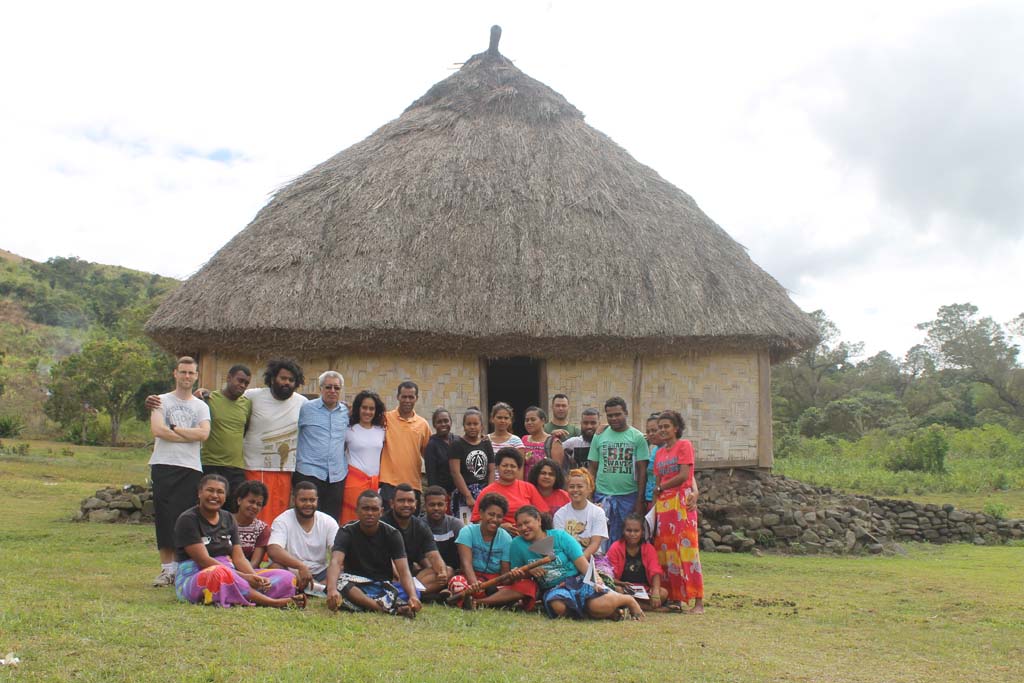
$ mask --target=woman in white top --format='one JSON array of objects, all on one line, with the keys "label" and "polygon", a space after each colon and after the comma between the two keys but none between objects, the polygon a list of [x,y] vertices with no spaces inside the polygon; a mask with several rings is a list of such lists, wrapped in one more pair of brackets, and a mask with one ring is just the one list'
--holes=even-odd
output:
[{"label": "woman in white top", "polygon": [[346,479],[340,525],[357,519],[356,502],[360,494],[366,490],[379,490],[380,459],[385,437],[384,422],[385,405],[379,395],[373,391],[363,390],[355,397],[350,415],[350,425],[346,438],[346,451],[349,467]]},{"label": "woman in white top", "polygon": [[553,528],[562,530],[568,533],[580,543],[584,555],[588,560],[598,552],[602,543],[608,536],[607,520],[603,509],[590,501],[589,497],[594,489],[593,481],[587,469],[580,468],[571,471],[567,480],[566,486],[571,502],[557,510],[553,518]]},{"label": "woman in white top", "polygon": [[[496,402],[490,410],[490,421],[495,431],[487,435],[494,453],[504,447],[513,447],[518,449],[525,457],[526,453],[522,440],[510,431],[514,417],[513,409],[507,402]],[[497,481],[497,468],[495,468],[495,481]]]}]

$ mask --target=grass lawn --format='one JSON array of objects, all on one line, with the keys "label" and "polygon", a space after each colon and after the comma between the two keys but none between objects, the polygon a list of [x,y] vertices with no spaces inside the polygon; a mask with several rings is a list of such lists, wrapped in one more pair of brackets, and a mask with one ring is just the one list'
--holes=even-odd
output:
[{"label": "grass lawn", "polygon": [[145,451],[73,447],[75,455],[60,455],[65,445],[35,442],[28,455],[0,455],[0,655],[12,651],[23,660],[19,668],[0,668],[0,681],[72,680],[193,681],[363,680],[410,681],[558,681],[595,679],[621,681],[1024,681],[1024,547],[908,546],[906,555],[845,558],[705,554],[707,613],[702,617],[654,614],[643,623],[552,622],[536,615],[460,611],[428,606],[415,621],[331,613],[316,601],[304,612],[193,607],[176,603],[170,590],[147,586],[158,570],[151,527],[69,523],[80,499],[104,484],[141,483],[146,478]]}]

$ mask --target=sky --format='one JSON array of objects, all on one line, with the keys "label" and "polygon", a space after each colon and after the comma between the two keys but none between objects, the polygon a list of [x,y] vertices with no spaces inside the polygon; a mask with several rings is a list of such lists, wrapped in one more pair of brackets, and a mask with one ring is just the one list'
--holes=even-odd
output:
[{"label": "sky", "polygon": [[249,223],[275,190],[316,164],[370,135],[473,54],[486,49],[491,24],[502,25],[501,51],[523,71],[563,94],[593,125],[688,194],[807,310],[823,309],[847,341],[864,341],[866,356],[885,349],[897,357],[924,338],[915,325],[932,319],[941,305],[970,302],[1001,323],[1024,312],[1019,286],[1024,260],[1024,3],[1014,2],[564,2],[253,2],[22,2],[0,10],[0,248],[34,259],[70,256],[186,278]]}]

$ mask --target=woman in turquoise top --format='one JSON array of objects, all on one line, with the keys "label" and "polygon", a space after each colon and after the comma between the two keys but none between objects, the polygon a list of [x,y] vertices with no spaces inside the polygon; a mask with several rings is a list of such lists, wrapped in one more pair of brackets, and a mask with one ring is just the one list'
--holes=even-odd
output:
[{"label": "woman in turquoise top", "polygon": [[554,544],[554,560],[531,571],[541,593],[547,615],[552,618],[567,616],[578,617],[588,616],[596,619],[621,618],[623,609],[634,619],[643,619],[643,611],[634,598],[611,590],[595,575],[595,585],[585,583],[583,579],[589,568],[589,561],[584,557],[579,543],[564,531],[550,529],[550,523],[544,519],[536,507],[528,505],[520,508],[515,516],[520,536],[512,540],[509,552],[510,564],[516,568],[544,557],[529,550],[529,546],[546,535],[552,537]]}]

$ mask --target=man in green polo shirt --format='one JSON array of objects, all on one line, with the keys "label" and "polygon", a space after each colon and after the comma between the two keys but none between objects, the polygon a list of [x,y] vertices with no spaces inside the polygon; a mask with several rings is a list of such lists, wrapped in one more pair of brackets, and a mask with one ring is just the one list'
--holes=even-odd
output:
[{"label": "man in green polo shirt", "polygon": [[579,425],[570,423],[568,417],[570,407],[568,396],[563,393],[558,393],[553,396],[551,404],[551,412],[552,416],[551,420],[544,425],[545,432],[554,436],[562,442],[569,438],[578,436],[582,433]]},{"label": "man in green polo shirt", "polygon": [[607,518],[609,537],[604,544],[609,545],[621,537],[626,516],[633,512],[644,514],[646,507],[644,499],[649,455],[649,448],[644,434],[628,424],[628,414],[625,400],[620,397],[612,397],[607,400],[604,407],[608,427],[593,437],[588,457],[588,468],[595,480],[596,488],[593,501],[604,509]]},{"label": "man in green polo shirt", "polygon": [[246,480],[244,472],[243,440],[252,411],[251,401],[243,395],[251,380],[251,370],[243,365],[234,365],[228,372],[223,390],[210,392],[204,399],[208,404],[211,416],[211,429],[209,439],[202,445],[201,458],[204,474],[220,474],[229,481],[228,498],[224,507],[230,511],[235,512],[234,490]]}]

